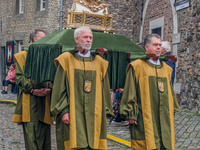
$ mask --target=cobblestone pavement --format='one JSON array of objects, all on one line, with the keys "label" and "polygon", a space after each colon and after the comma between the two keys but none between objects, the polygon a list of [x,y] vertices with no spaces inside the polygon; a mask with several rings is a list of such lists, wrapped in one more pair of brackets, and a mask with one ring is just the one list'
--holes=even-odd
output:
[{"label": "cobblestone pavement", "polygon": [[[175,130],[176,150],[200,150],[200,116],[199,116],[194,113],[183,110],[175,114]],[[12,150],[10,149],[19,150],[25,150],[24,146],[24,142],[22,128],[21,126],[11,122],[13,113],[15,108],[15,104],[1,104],[0,102],[0,150]],[[125,126],[125,122],[116,123],[118,122],[113,122],[108,126],[107,130],[108,134],[112,135],[125,140],[130,141],[130,135],[128,126]],[[108,150],[131,150],[131,149],[124,145],[110,140],[108,140]],[[56,150],[55,127],[55,125],[52,125],[51,133],[52,137],[51,136],[52,142],[52,150]],[[16,100],[16,95],[10,93],[5,95],[0,94],[0,100],[4,99],[15,100]]]},{"label": "cobblestone pavement", "polygon": [[[22,126],[12,122],[12,117],[15,109],[15,105],[13,104],[8,104],[0,103],[0,150],[25,150],[25,145],[23,135]],[[110,140],[108,140],[108,150],[132,150],[126,146],[115,142]],[[55,131],[55,125],[52,125],[51,132],[51,148],[52,150],[56,150],[57,149]],[[8,94],[1,94],[0,92],[0,101],[3,100],[16,100],[16,94],[13,94],[8,91]]]},{"label": "cobblestone pavement", "polygon": [[[9,91],[8,90],[8,94],[2,94],[0,93],[0,100],[17,100],[17,94],[13,94]],[[2,90],[0,90],[1,93]]]}]

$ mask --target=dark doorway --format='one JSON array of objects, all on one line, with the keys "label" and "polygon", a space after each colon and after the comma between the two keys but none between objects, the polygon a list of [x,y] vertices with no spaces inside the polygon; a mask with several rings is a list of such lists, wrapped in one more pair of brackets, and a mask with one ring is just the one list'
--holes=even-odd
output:
[{"label": "dark doorway", "polygon": [[161,27],[153,29],[152,28],[152,33],[155,33],[161,36]]},{"label": "dark doorway", "polygon": [[[1,80],[5,79],[6,75],[6,58],[5,60],[6,56],[6,53],[5,46],[1,46],[0,49],[0,72],[1,70],[0,75],[0,80],[3,81]],[[3,82],[0,82],[0,86],[2,86],[1,83]]]}]

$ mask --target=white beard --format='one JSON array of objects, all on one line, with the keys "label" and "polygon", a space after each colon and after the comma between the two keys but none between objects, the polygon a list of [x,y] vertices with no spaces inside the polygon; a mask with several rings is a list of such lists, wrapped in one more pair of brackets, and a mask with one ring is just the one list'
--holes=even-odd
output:
[{"label": "white beard", "polygon": [[89,51],[90,50],[92,45],[90,43],[86,43],[84,46],[87,51]]}]

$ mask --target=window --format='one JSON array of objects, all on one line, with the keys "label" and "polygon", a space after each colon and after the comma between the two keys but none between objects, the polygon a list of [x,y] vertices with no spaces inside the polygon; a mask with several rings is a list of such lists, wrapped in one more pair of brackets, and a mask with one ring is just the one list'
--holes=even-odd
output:
[{"label": "window", "polygon": [[40,11],[45,10],[45,0],[40,0]]},{"label": "window", "polygon": [[19,14],[25,13],[24,12],[24,0],[19,0]]},{"label": "window", "polygon": [[153,31],[150,33],[155,33],[161,36],[161,27],[157,28],[151,30]]},{"label": "window", "polygon": [[24,0],[16,0],[16,14],[23,14],[24,12]]},{"label": "window", "polygon": [[149,26],[149,34],[154,33],[156,33],[161,36],[161,40],[163,40],[164,26],[164,17],[163,17],[150,21]]},{"label": "window", "polygon": [[47,4],[47,0],[36,0],[36,11],[44,11]]},{"label": "window", "polygon": [[21,49],[23,45],[23,41],[17,41],[17,48],[18,52],[21,52]]}]

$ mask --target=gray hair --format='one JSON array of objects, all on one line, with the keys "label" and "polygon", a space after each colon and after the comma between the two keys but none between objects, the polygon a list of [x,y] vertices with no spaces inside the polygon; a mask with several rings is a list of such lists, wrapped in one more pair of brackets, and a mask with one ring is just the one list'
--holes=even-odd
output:
[{"label": "gray hair", "polygon": [[29,43],[32,42],[33,43],[34,42],[34,38],[38,38],[39,34],[39,32],[41,32],[45,33],[45,31],[40,29],[35,29],[30,35],[29,39]]},{"label": "gray hair", "polygon": [[80,27],[76,29],[75,28],[74,34],[74,38],[77,37],[81,36],[80,35],[80,33],[81,31],[86,29],[91,31],[92,33],[92,30],[87,26],[82,26]]},{"label": "gray hair", "polygon": [[146,44],[148,47],[151,42],[151,39],[154,37],[161,40],[161,37],[157,34],[154,33],[152,34],[147,35],[144,39],[144,47]]},{"label": "gray hair", "polygon": [[171,52],[171,47],[169,42],[167,41],[162,41],[161,44],[162,42],[161,48],[163,48],[167,51],[165,52]]}]

